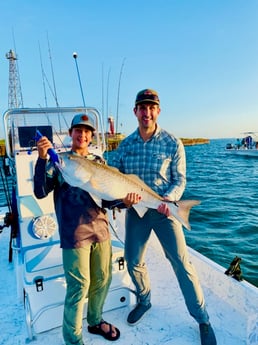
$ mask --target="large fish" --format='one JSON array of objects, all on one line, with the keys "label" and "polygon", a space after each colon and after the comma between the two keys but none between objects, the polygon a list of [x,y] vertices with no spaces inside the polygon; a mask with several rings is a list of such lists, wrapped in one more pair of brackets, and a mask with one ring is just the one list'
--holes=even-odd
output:
[{"label": "large fish", "polygon": [[149,187],[136,175],[126,174],[121,173],[118,169],[102,164],[100,164],[80,156],[72,155],[63,155],[62,158],[61,163],[57,165],[65,181],[72,186],[80,188],[90,193],[95,202],[101,207],[101,199],[108,200],[122,199],[129,193],[136,193],[141,196],[141,201],[133,206],[140,217],[143,217],[148,208],[157,209],[161,203],[165,203],[169,206],[170,214],[178,220],[186,229],[190,230],[189,217],[190,209],[194,206],[199,204],[200,202],[196,200],[183,200],[175,202],[166,202],[156,193]]}]

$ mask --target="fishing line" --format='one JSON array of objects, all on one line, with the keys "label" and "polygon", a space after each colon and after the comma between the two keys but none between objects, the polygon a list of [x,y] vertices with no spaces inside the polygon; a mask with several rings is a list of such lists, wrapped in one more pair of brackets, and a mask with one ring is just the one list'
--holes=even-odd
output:
[{"label": "fishing line", "polygon": [[[121,239],[114,227],[109,220],[109,225],[114,235],[121,244],[124,245],[124,243]],[[112,214],[113,221],[114,220],[116,220],[116,217],[115,212],[118,211],[116,212],[121,212],[121,210],[117,209],[113,208],[115,209],[112,209],[113,216]]]}]

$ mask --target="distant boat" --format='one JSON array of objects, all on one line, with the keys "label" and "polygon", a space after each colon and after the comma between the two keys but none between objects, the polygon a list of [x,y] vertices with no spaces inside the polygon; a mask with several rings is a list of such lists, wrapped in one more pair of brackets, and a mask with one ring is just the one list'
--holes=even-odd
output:
[{"label": "distant boat", "polygon": [[255,132],[244,132],[245,136],[241,138],[237,138],[235,143],[227,143],[225,149],[227,153],[241,156],[256,157],[258,158],[258,140],[256,137]]}]

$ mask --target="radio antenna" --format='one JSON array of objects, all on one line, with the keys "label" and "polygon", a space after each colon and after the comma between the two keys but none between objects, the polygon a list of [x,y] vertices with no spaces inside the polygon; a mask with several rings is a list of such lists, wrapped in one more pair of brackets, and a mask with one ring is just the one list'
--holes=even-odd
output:
[{"label": "radio antenna", "polygon": [[53,66],[51,53],[50,49],[50,45],[48,36],[48,32],[47,34],[48,47],[49,55],[49,56],[51,68],[52,77],[54,92],[54,97],[56,104],[57,107],[59,107],[57,96],[55,81],[54,71]]},{"label": "radio antenna", "polygon": [[84,98],[83,89],[82,87],[80,75],[78,66],[77,59],[78,56],[76,52],[73,53],[73,59],[74,57],[77,73],[78,78],[81,94],[83,102],[83,106],[86,108],[85,100]]}]

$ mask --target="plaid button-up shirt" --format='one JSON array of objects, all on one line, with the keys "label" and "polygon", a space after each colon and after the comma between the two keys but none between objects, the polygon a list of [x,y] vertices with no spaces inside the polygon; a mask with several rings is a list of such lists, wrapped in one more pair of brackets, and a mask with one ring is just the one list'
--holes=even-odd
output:
[{"label": "plaid button-up shirt", "polygon": [[156,133],[148,140],[143,142],[138,129],[122,141],[113,156],[109,163],[109,165],[116,167],[123,173],[128,174],[134,174],[138,176],[150,187],[158,194],[163,197],[168,197],[172,201],[176,201],[180,199],[184,191],[186,183],[186,164],[184,147],[180,139],[176,138],[171,134],[157,126]]}]

